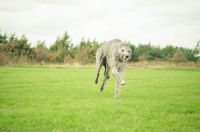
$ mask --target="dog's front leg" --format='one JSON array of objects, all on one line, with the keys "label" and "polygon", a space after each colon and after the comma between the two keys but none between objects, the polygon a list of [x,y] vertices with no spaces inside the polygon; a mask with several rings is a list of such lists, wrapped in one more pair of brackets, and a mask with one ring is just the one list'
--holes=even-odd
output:
[{"label": "dog's front leg", "polygon": [[119,98],[119,89],[120,85],[118,80],[116,78],[115,80],[115,91],[114,98]]},{"label": "dog's front leg", "polygon": [[119,84],[124,85],[125,85],[125,81],[124,81],[119,73],[116,68],[113,68],[112,71],[113,76],[114,75],[116,79],[119,83]]}]

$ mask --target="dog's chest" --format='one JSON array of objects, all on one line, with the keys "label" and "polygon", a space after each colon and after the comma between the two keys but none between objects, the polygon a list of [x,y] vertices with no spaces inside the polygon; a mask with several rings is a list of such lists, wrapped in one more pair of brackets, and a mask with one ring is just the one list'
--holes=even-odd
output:
[{"label": "dog's chest", "polygon": [[124,71],[126,67],[126,64],[121,62],[116,62],[116,66],[119,73],[119,71]]}]

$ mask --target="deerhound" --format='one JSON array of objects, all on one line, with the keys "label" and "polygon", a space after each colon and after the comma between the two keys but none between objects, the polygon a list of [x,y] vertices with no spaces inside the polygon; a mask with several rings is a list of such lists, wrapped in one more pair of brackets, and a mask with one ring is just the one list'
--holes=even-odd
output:
[{"label": "deerhound", "polygon": [[104,74],[104,78],[102,84],[100,88],[100,92],[102,92],[107,79],[109,79],[109,74],[110,70],[116,79],[115,84],[115,92],[114,97],[117,98],[119,97],[119,86],[121,85],[125,85],[125,80],[124,82],[123,76],[126,66],[127,61],[131,58],[131,55],[132,51],[129,45],[129,44],[122,42],[118,39],[116,39],[103,43],[97,51],[96,56],[97,73],[96,75],[95,84],[97,84],[98,83],[99,73],[102,66],[104,66],[105,69]]}]

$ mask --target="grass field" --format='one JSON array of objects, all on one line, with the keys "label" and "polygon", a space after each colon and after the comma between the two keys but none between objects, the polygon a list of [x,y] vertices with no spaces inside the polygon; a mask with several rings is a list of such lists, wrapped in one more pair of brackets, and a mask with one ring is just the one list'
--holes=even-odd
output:
[{"label": "grass field", "polygon": [[[75,68],[53,67],[27,66],[19,66],[17,67],[0,67],[0,131],[29,132],[37,132],[41,131],[46,132],[89,132],[87,131],[96,132],[135,132],[156,132],[160,131],[167,132],[196,132],[200,131],[200,69],[163,68],[151,69],[127,69],[125,76],[126,85],[122,87],[120,92],[121,98],[114,100],[114,77],[111,77],[106,83],[104,91],[100,94],[99,91],[100,83],[94,86],[95,68]],[[99,82],[101,82],[103,74],[101,72],[101,77]]]}]

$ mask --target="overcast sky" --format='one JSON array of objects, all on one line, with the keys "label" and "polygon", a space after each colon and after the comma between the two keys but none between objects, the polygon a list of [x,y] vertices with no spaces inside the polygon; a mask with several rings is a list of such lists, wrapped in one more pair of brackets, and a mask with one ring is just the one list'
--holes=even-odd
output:
[{"label": "overcast sky", "polygon": [[152,45],[163,47],[170,44],[176,46],[181,46],[190,48],[194,48],[200,38],[200,0],[0,0],[0,27],[1,33],[6,33],[10,34],[15,32],[18,37],[25,34],[32,46],[34,46],[38,40],[44,41],[45,40],[48,47],[53,44],[58,36],[62,36],[66,30],[67,31],[73,43],[76,44],[80,42],[83,37],[87,40],[88,38],[91,40],[95,39],[99,42],[110,40],[116,38],[123,40],[130,40],[131,43],[137,45],[140,43],[147,43],[151,42]]}]

